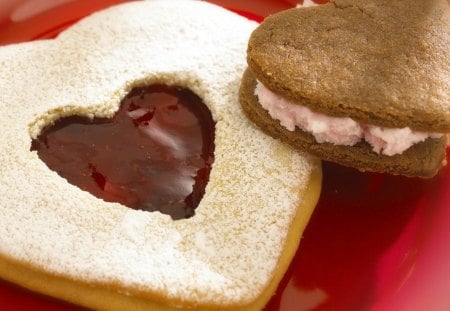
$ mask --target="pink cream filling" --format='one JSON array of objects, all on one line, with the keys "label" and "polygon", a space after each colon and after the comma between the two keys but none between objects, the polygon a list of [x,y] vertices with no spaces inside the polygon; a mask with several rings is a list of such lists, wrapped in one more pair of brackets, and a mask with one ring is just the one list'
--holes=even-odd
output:
[{"label": "pink cream filling", "polygon": [[353,146],[363,139],[372,146],[374,152],[390,156],[402,153],[414,144],[421,142],[429,138],[439,138],[444,134],[413,131],[408,127],[402,128],[386,128],[373,125],[362,124],[348,117],[334,117],[313,111],[306,107],[292,103],[275,94],[258,81],[255,91],[261,105],[269,113],[272,118],[279,120],[281,125],[290,131],[294,131],[296,127],[313,135],[318,143],[328,142],[337,145]]}]

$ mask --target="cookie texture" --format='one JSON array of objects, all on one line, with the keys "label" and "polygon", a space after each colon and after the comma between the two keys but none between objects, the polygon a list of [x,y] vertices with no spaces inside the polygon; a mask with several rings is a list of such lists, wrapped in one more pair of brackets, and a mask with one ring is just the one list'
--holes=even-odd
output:
[{"label": "cookie texture", "polygon": [[[170,310],[183,309],[258,310],[263,308],[278,284],[292,257],[320,192],[320,164],[315,158],[298,153],[288,146],[263,134],[245,116],[238,102],[239,83],[246,65],[245,52],[249,36],[257,24],[224,9],[202,1],[137,1],[110,8],[80,21],[54,39],[0,47],[0,198],[0,276],[23,286],[95,309],[126,310]],[[65,116],[111,117],[117,110],[121,100],[132,88],[156,83],[188,87],[201,98],[211,111],[215,124],[215,160],[204,196],[192,218],[174,221],[167,215],[133,210],[117,203],[108,203],[72,185],[46,166],[30,148],[32,139],[37,137],[44,127]]]},{"label": "cookie texture", "polygon": [[286,143],[299,150],[308,152],[325,160],[331,161],[343,165],[357,168],[362,171],[385,172],[396,175],[400,174],[412,177],[432,177],[445,163],[445,151],[447,140],[445,134],[442,138],[436,139],[428,139],[411,147],[401,154],[390,156],[375,153],[369,144],[363,141],[354,146],[335,145],[330,143],[317,143],[312,135],[297,128],[292,132],[280,125],[279,120],[274,120],[264,108],[259,104],[258,99],[254,92],[256,85],[256,80],[251,70],[247,69],[243,76],[240,92],[240,102],[248,118],[260,127],[265,133]]},{"label": "cookie texture", "polygon": [[248,64],[258,80],[275,93],[320,112],[337,117],[350,117],[359,122],[386,127],[409,127],[414,130],[429,132],[450,133],[450,9],[446,0],[401,0],[397,1],[383,0],[336,0],[322,6],[287,10],[269,17],[253,32],[248,45]]}]

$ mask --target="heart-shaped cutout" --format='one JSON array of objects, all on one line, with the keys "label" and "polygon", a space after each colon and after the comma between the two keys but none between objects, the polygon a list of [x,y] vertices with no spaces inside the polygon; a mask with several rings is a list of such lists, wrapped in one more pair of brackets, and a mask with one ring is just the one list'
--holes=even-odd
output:
[{"label": "heart-shaped cutout", "polygon": [[79,117],[73,116],[59,119],[51,126],[46,127],[38,138],[33,141],[31,150],[37,150],[39,156],[49,167],[71,183],[105,201],[121,203],[131,208],[149,211],[159,211],[169,215],[174,219],[181,219],[191,217],[204,194],[214,156],[214,123],[210,112],[201,99],[188,89],[158,85],[133,89],[122,101],[119,109],[112,119]]}]

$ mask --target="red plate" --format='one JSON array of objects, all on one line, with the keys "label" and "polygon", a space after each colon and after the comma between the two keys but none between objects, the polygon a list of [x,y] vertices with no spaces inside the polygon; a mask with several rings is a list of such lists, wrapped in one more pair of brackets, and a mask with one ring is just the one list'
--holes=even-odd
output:
[{"label": "red plate", "polygon": [[[417,310],[448,311],[450,307],[450,168],[446,167],[437,177],[431,180],[412,179],[379,174],[363,174],[351,169],[324,163],[324,181],[321,199],[305,232],[301,246],[287,274],[266,309],[271,310],[328,310],[413,311]],[[1,2],[0,15],[0,44],[12,43],[41,38],[50,38],[80,18],[92,12],[125,0],[9,0]],[[52,310],[57,311],[80,310],[80,308],[26,291],[0,281],[0,310]],[[226,0],[211,0],[214,2],[248,17],[259,20],[262,16],[294,6],[297,1],[265,0],[240,1]]]}]

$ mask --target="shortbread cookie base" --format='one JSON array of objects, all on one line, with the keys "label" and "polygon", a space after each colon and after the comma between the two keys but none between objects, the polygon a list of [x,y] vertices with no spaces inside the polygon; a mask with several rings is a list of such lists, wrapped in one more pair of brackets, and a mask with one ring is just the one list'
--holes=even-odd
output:
[{"label": "shortbread cookie base", "polygon": [[[308,210],[299,211],[304,201],[302,194],[318,196],[318,189],[309,184],[321,166],[317,158],[299,153],[292,148],[264,134],[246,118],[239,104],[239,82],[246,67],[245,52],[250,34],[258,24],[227,10],[202,1],[137,1],[110,8],[80,21],[53,39],[0,47],[0,131],[2,135],[0,143],[0,257],[5,261],[20,264],[17,269],[28,269],[45,275],[57,283],[45,293],[97,308],[86,289],[97,289],[100,297],[127,295],[171,308],[226,309],[247,308],[260,299],[267,301],[286,265],[284,253],[292,234],[300,234],[314,204],[307,204]],[[126,94],[135,87],[160,83],[189,89],[199,96],[210,110],[215,124],[215,158],[203,198],[191,218],[174,221],[167,215],[134,210],[117,203],[105,202],[71,184],[47,167],[30,148],[32,139],[36,138],[44,127],[65,116],[112,117]],[[36,290],[43,285],[30,278],[16,279],[4,269],[4,277]],[[297,229],[291,229],[298,214],[303,215]],[[75,297],[70,294],[70,286],[81,289]],[[104,301],[102,307],[108,308],[109,302]]]},{"label": "shortbread cookie base", "polygon": [[[0,255],[0,274],[4,279],[33,291],[96,310],[137,310],[172,311],[180,310],[180,307],[171,307],[172,301],[164,301],[165,297],[137,296],[130,294],[120,293],[120,289],[110,286],[106,287],[94,284],[89,284],[41,271],[30,265],[25,265],[12,259]],[[274,293],[298,248],[302,234],[305,229],[319,197],[322,180],[322,169],[316,169],[312,174],[308,186],[301,194],[303,199],[301,204],[290,228],[283,251],[272,279],[259,297],[247,305],[201,305],[184,305],[183,307],[198,310],[235,310],[250,311],[263,309]]]},{"label": "shortbread cookie base", "polygon": [[335,162],[345,166],[354,167],[362,171],[384,172],[397,175],[403,175],[413,177],[423,177],[425,178],[434,176],[443,165],[445,161],[445,154],[447,139],[446,135],[438,139],[428,139],[411,147],[401,154],[390,156],[379,154],[373,152],[371,146],[365,142],[361,142],[354,146],[335,145],[330,143],[317,143],[312,135],[297,128],[293,131],[289,131],[281,125],[278,120],[273,119],[265,109],[259,104],[258,99],[254,92],[256,85],[256,78],[248,68],[244,74],[240,91],[240,102],[249,119],[259,126],[263,131],[275,138],[279,139],[300,150],[308,152],[325,160]]}]

